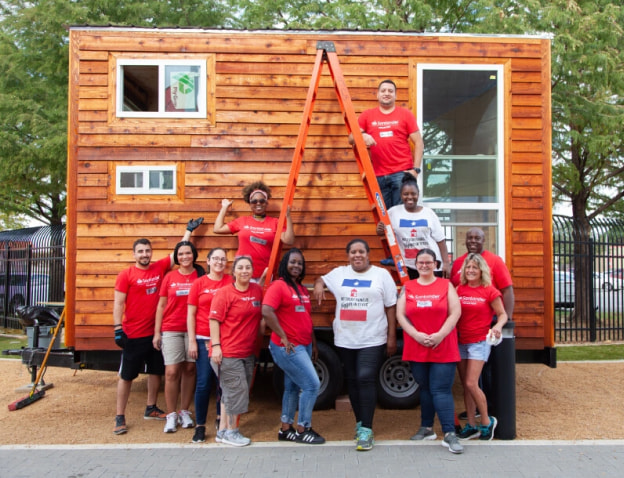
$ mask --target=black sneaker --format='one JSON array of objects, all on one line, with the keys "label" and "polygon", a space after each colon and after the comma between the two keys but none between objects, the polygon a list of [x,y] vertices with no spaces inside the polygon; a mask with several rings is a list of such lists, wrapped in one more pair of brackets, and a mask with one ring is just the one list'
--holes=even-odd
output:
[{"label": "black sneaker", "polygon": [[311,444],[321,444],[325,443],[325,439],[316,432],[310,427],[305,429],[302,433],[296,432],[296,442],[300,443]]},{"label": "black sneaker", "polygon": [[[461,420],[466,420],[468,419],[466,411],[462,411],[458,416],[458,419]],[[478,410],[475,413],[475,418],[480,418],[480,414]]]},{"label": "black sneaker", "polygon": [[113,432],[115,435],[119,435],[127,433],[128,430],[126,424],[124,415],[116,415],[115,420],[115,426]]},{"label": "black sneaker", "polygon": [[489,426],[480,426],[480,435],[479,440],[489,441],[494,438],[494,431],[497,425],[497,420],[494,416],[489,416],[490,423]]},{"label": "black sneaker", "polygon": [[291,426],[290,426],[288,430],[284,430],[280,429],[278,433],[278,440],[283,441],[289,441],[294,442],[296,439],[297,433],[295,429]]},{"label": "black sneaker", "polygon": [[481,434],[480,428],[469,424],[466,424],[465,426],[457,436],[460,440],[468,440],[479,437]]},{"label": "black sneaker", "polygon": [[205,426],[198,426],[195,428],[195,432],[192,439],[192,443],[201,443],[205,442]]},{"label": "black sneaker", "polygon": [[166,420],[166,413],[155,405],[150,405],[152,406],[147,406],[144,415],[144,419],[149,420]]}]

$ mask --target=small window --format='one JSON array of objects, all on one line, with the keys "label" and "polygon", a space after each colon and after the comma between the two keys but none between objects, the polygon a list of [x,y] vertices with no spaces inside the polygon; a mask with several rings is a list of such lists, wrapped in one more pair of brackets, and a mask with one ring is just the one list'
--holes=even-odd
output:
[{"label": "small window", "polygon": [[206,103],[206,60],[197,60],[117,59],[116,104],[117,117],[164,117],[187,118],[206,118],[207,114]]},{"label": "small window", "polygon": [[152,194],[169,195],[176,194],[176,166],[117,166],[116,171],[116,194]]}]

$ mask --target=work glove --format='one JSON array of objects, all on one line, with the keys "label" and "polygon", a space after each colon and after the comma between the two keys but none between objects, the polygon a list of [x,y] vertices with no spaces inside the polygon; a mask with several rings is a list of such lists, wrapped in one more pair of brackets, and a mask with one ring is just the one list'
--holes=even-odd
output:
[{"label": "work glove", "polygon": [[116,345],[123,349],[127,343],[128,338],[126,334],[121,327],[116,329],[115,330],[115,334],[114,336]]},{"label": "work glove", "polygon": [[203,217],[198,217],[200,218],[188,220],[187,227],[186,229],[191,232],[193,232],[198,226],[202,224],[203,220]]}]

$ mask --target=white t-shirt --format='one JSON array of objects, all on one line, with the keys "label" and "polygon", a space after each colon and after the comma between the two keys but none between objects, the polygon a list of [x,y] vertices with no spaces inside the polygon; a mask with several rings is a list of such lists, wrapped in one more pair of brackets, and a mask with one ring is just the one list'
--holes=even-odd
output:
[{"label": "white t-shirt", "polygon": [[438,218],[434,211],[427,207],[423,206],[421,211],[412,213],[407,211],[402,203],[389,209],[388,213],[391,224],[397,238],[399,246],[407,267],[412,269],[416,269],[416,256],[419,250],[426,248],[433,250],[436,254],[436,259],[443,261],[437,243],[445,239],[444,231]]},{"label": "white t-shirt", "polygon": [[334,341],[335,345],[343,348],[356,349],[386,344],[388,325],[384,308],[394,306],[397,300],[397,291],[396,284],[387,270],[376,266],[371,266],[366,272],[360,273],[356,272],[349,265],[337,267],[322,277],[323,282],[336,299],[336,313],[333,321]]}]

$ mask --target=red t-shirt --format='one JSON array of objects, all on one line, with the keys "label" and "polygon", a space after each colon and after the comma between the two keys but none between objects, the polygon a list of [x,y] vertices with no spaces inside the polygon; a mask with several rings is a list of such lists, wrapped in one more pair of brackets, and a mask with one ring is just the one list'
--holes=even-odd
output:
[{"label": "red t-shirt", "polygon": [[120,272],[116,280],[115,290],[122,293],[126,294],[125,309],[122,323],[123,329],[128,337],[133,339],[146,337],[154,335],[155,315],[158,303],[160,286],[166,273],[170,268],[172,259],[168,256],[158,261],[150,264],[148,269],[144,270],[133,266]]},{"label": "red t-shirt", "polygon": [[236,256],[249,256],[252,260],[254,278],[259,278],[268,266],[274,240],[275,240],[278,222],[277,218],[266,216],[263,221],[257,220],[251,216],[243,216],[235,219],[227,224],[230,230],[233,234],[238,233],[238,248]]},{"label": "red t-shirt", "polygon": [[472,287],[466,284],[457,286],[457,291],[461,305],[461,315],[457,325],[459,343],[464,344],[476,343],[485,340],[495,313],[491,305],[495,299],[502,296],[499,290],[492,286],[485,287],[481,286],[477,287]]},{"label": "red t-shirt", "polygon": [[167,303],[163,315],[161,327],[161,332],[187,332],[187,303],[188,297],[192,284],[197,278],[197,271],[195,270],[186,276],[176,269],[166,275],[160,291],[160,297],[167,297]]},{"label": "red t-shirt", "polygon": [[[296,346],[301,345],[307,346],[312,343],[313,323],[312,325],[310,296],[306,288],[298,284],[299,293],[301,296],[301,301],[295,292],[283,279],[272,282],[267,290],[262,304],[272,307],[274,309],[280,325],[284,331],[289,341]],[[281,346],[281,339],[274,331],[271,335],[271,341],[276,345]]]},{"label": "red t-shirt", "polygon": [[210,330],[209,323],[211,303],[217,290],[233,282],[232,277],[226,273],[220,281],[216,281],[212,279],[207,274],[194,281],[191,287],[188,298],[188,305],[197,306],[195,319],[196,323],[196,336],[210,337]]},{"label": "red t-shirt", "polygon": [[255,283],[250,283],[247,291],[241,292],[232,284],[225,286],[216,292],[211,305],[210,319],[220,321],[220,344],[223,357],[234,358],[245,358],[254,354],[257,334],[262,316],[261,310],[262,298],[262,287]]},{"label": "red t-shirt", "polygon": [[[481,255],[488,265],[490,269],[490,273],[493,286],[500,291],[508,287],[513,285],[512,279],[508,269],[503,260],[497,255],[487,250],[482,250]],[[451,272],[451,281],[456,288],[460,283],[461,275],[461,268],[468,254],[467,253],[453,261]]]},{"label": "red t-shirt", "polygon": [[410,134],[419,131],[416,118],[408,109],[397,106],[390,114],[384,114],[378,107],[364,111],[358,118],[359,127],[374,138],[377,144],[368,148],[376,177],[413,169],[414,165],[413,156],[409,141]]},{"label": "red t-shirt", "polygon": [[[437,278],[431,285],[421,285],[415,280],[408,281],[405,285],[405,293],[406,305],[405,309],[406,317],[419,332],[430,334],[438,332],[448,317],[448,299],[449,279]],[[404,333],[403,361],[444,363],[460,361],[456,329],[448,334],[436,348],[428,348],[421,345],[408,335]]]}]

